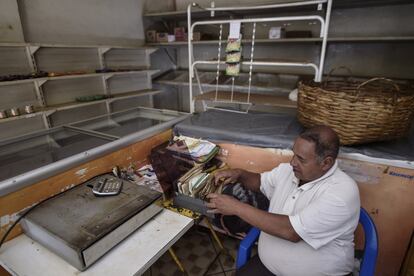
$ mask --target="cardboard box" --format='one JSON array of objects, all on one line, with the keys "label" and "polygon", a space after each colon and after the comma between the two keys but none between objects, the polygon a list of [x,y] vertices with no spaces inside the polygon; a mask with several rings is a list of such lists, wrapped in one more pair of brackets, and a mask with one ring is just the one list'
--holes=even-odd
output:
[{"label": "cardboard box", "polygon": [[177,27],[175,28],[174,29],[174,33],[176,41],[184,41],[186,40],[185,33],[185,28],[183,27]]},{"label": "cardboard box", "polygon": [[146,35],[146,41],[149,42],[156,42],[156,31],[154,30],[147,30]]},{"label": "cardboard box", "polygon": [[156,36],[156,42],[168,42],[168,33],[157,33]]},{"label": "cardboard box", "polygon": [[193,32],[193,41],[200,41],[201,39],[201,33],[199,32]]},{"label": "cardboard box", "polygon": [[168,42],[174,42],[175,40],[175,35],[168,35]]},{"label": "cardboard box", "polygon": [[269,30],[268,38],[271,39],[279,39],[284,37],[285,36],[284,31],[285,30],[281,27],[271,27]]},{"label": "cardboard box", "polygon": [[286,38],[311,38],[312,36],[312,32],[306,30],[302,31],[298,30],[300,31],[286,31],[286,35],[285,33]]}]

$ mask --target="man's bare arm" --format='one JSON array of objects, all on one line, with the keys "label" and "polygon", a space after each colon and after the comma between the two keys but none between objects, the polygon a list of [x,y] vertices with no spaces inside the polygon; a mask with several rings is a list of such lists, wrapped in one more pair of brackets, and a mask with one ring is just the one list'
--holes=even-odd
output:
[{"label": "man's bare arm", "polygon": [[242,208],[238,208],[237,215],[242,219],[252,225],[271,235],[279,237],[288,240],[292,242],[298,242],[302,239],[296,232],[291,224],[288,215],[283,215],[270,213],[256,208],[247,204],[243,204]]},{"label": "man's bare arm", "polygon": [[234,215],[238,216],[245,221],[250,224],[271,235],[279,237],[293,242],[297,242],[301,240],[300,236],[296,232],[291,224],[288,216],[270,213],[256,208],[250,205],[241,202],[230,196],[219,194],[210,194],[206,197],[211,201],[207,205],[211,210],[211,212],[218,213],[225,215]]}]

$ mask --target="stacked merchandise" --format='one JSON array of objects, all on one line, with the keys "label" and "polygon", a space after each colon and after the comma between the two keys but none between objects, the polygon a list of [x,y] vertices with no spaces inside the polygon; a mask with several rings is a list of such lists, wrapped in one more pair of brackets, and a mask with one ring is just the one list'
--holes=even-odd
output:
[{"label": "stacked merchandise", "polygon": [[112,174],[119,178],[123,179],[141,186],[144,186],[152,190],[158,191],[158,192],[162,193],[164,192],[155,172],[151,164],[144,165],[136,170],[135,165],[131,164],[127,167],[121,167],[117,166],[112,169]]},{"label": "stacked merchandise", "polygon": [[189,160],[192,160],[197,163],[205,163],[212,159],[219,151],[219,147],[215,145],[215,144],[205,140],[202,140],[184,136],[175,136],[172,142],[167,146],[167,150],[171,151],[173,155],[180,156]]},{"label": "stacked merchandise", "polygon": [[151,154],[151,162],[157,176],[163,189],[167,196],[173,196],[173,201],[176,206],[181,207],[203,214],[207,214],[207,209],[203,201],[209,193],[217,192],[221,192],[221,187],[217,187],[214,182],[214,175],[216,171],[226,168],[224,163],[214,157],[219,151],[219,147],[213,143],[204,140],[183,136],[175,136],[168,145],[154,149]]},{"label": "stacked merchandise", "polygon": [[240,71],[240,64],[242,56],[241,52],[242,52],[241,42],[242,36],[240,32],[241,28],[241,22],[232,22],[230,25],[229,35],[226,48],[225,50],[226,54],[226,75],[232,76],[234,82],[234,77],[239,75]]},{"label": "stacked merchandise", "polygon": [[239,182],[232,185],[216,185],[214,174],[221,170],[228,169],[227,165],[215,157],[219,150],[218,146],[208,141],[182,136],[177,136],[167,145],[162,145],[152,150],[151,157],[151,161],[152,165],[165,194],[173,197],[173,206],[179,210],[189,210],[212,218],[213,225],[226,232],[236,236],[244,236],[251,226],[236,216],[223,216],[219,214],[214,215],[207,212],[207,208],[205,202],[207,195],[211,193],[219,193],[234,197],[243,202],[264,210],[268,210],[268,201],[266,197],[259,192],[254,192],[247,190]]},{"label": "stacked merchandise", "polygon": [[145,165],[135,171],[135,175],[137,176],[137,180],[134,182],[139,185],[145,186],[153,190],[155,190],[162,193],[163,191],[153,168],[152,165]]},{"label": "stacked merchandise", "polygon": [[203,200],[205,200],[207,195],[211,193],[221,193],[222,186],[216,186],[214,182],[214,174],[218,171],[226,168],[226,166],[221,162],[217,160],[213,160],[205,164],[196,166],[178,179],[177,184],[177,190],[180,194]]},{"label": "stacked merchandise", "polygon": [[214,184],[214,173],[226,167],[222,162],[216,159],[213,159],[219,150],[218,146],[208,141],[184,136],[175,136],[171,144],[166,147],[171,152],[173,156],[186,158],[195,161],[193,168],[179,178],[176,182],[176,191],[180,194],[194,198],[204,200],[209,193],[216,192],[220,192],[222,189]]},{"label": "stacked merchandise", "polygon": [[227,43],[226,50],[226,75],[234,77],[239,75],[240,71],[241,51],[241,34],[240,37],[236,38],[229,38]]}]

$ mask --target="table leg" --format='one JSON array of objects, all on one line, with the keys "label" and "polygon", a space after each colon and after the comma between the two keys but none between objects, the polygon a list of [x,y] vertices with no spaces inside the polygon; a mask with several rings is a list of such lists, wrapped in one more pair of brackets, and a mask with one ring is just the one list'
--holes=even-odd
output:
[{"label": "table leg", "polygon": [[173,249],[171,248],[168,249],[168,250],[171,256],[176,263],[180,270],[182,272],[187,274],[182,263],[180,261],[176,255]]}]

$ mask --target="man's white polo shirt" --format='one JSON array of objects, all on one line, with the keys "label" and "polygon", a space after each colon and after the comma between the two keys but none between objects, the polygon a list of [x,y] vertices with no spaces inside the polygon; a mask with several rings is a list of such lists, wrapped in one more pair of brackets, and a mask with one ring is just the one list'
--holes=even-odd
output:
[{"label": "man's white polo shirt", "polygon": [[324,175],[318,179],[298,187],[299,181],[294,175],[292,167],[288,164],[281,164],[270,172],[261,173],[261,190],[270,201],[269,212],[279,214],[288,215],[293,227],[302,240],[296,243],[285,240],[268,234],[262,231],[259,240],[259,256],[262,262],[270,271],[279,276],[290,275],[306,276],[315,275],[345,275],[352,271],[354,260],[354,232],[358,224],[360,208],[360,201],[358,188],[355,181],[338,168],[337,163]]}]

